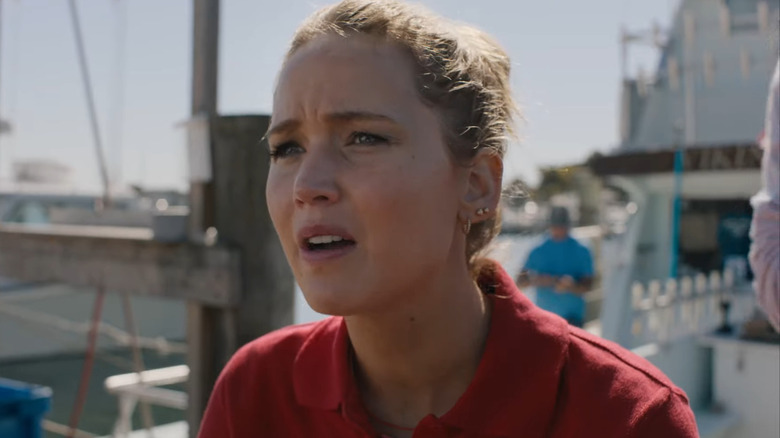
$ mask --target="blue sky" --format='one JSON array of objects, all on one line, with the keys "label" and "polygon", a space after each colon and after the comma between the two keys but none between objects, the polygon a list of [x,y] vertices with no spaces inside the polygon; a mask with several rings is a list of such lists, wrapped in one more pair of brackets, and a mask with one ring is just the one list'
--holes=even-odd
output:
[{"label": "blue sky", "polygon": [[[521,144],[512,145],[506,164],[506,180],[518,174],[533,182],[538,166],[578,162],[594,150],[607,150],[617,142],[617,117],[620,74],[618,35],[621,24],[633,28],[646,28],[655,20],[666,27],[676,7],[676,0],[426,0],[419,2],[452,19],[468,22],[489,32],[501,42],[512,57],[514,93],[523,110],[525,121],[520,127]],[[176,125],[188,117],[191,68],[191,0],[79,0],[79,8],[100,123],[112,178],[122,183],[140,183],[155,187],[186,187],[185,135]],[[10,161],[34,158],[49,158],[74,167],[77,188],[97,189],[99,181],[67,3],[61,0],[3,0],[2,43],[0,50],[0,116],[12,123],[14,133],[0,137],[0,181],[10,177]],[[286,46],[298,24],[317,7],[330,2],[315,0],[223,0],[221,22],[219,111],[224,114],[270,113],[273,86]],[[653,69],[654,55],[649,50],[635,57],[631,65]]]}]

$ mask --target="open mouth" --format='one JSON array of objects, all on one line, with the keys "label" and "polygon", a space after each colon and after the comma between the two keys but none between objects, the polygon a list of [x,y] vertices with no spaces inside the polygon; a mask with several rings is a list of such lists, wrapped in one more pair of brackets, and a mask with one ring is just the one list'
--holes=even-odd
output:
[{"label": "open mouth", "polygon": [[306,240],[305,245],[308,250],[313,251],[320,251],[340,249],[356,245],[356,242],[352,240],[344,238],[340,236],[330,235],[325,235],[321,236],[315,236]]}]

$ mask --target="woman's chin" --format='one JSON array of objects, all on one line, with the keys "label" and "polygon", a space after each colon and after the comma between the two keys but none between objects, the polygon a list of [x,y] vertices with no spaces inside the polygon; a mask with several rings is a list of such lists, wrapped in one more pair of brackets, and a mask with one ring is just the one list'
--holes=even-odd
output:
[{"label": "woman's chin", "polygon": [[301,291],[308,305],[316,312],[327,315],[340,316],[366,315],[384,312],[388,305],[392,306],[394,299],[399,297],[393,293],[394,289],[387,286],[388,281],[383,282],[385,287],[377,286],[383,284],[369,275],[359,276],[336,278],[325,276],[303,276],[298,279]]},{"label": "woman's chin", "polygon": [[346,316],[354,314],[361,307],[343,293],[332,293],[325,291],[316,291],[308,292],[304,291],[303,294],[309,306],[317,313],[334,316]]}]

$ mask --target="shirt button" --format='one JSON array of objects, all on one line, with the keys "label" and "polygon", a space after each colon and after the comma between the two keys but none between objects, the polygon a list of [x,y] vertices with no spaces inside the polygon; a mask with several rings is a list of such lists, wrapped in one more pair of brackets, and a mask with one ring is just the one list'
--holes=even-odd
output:
[{"label": "shirt button", "polygon": [[447,427],[439,420],[432,415],[430,415],[421,420],[417,427],[414,436],[416,438],[420,437],[433,438],[447,438]]}]

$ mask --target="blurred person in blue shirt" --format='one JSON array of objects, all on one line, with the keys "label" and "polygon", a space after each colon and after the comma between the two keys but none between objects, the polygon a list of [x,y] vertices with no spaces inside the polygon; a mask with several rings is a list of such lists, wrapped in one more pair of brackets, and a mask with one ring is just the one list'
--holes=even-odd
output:
[{"label": "blurred person in blue shirt", "polygon": [[549,220],[549,231],[543,243],[532,250],[517,280],[518,286],[522,288],[534,286],[537,293],[536,304],[541,308],[563,317],[571,325],[583,327],[585,312],[585,301],[582,295],[591,289],[593,281],[593,261],[589,250],[569,235],[571,224],[568,209],[557,206],[552,208]]}]

